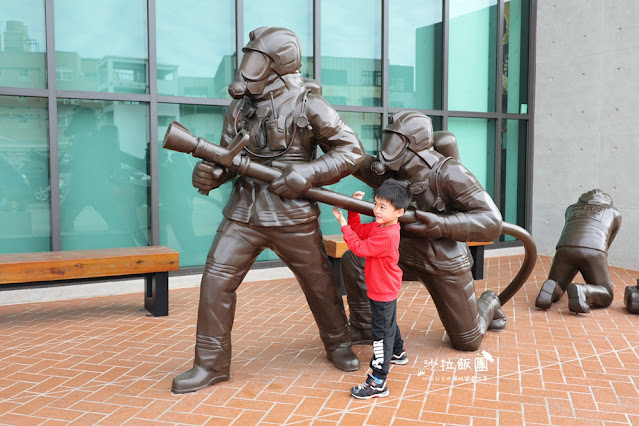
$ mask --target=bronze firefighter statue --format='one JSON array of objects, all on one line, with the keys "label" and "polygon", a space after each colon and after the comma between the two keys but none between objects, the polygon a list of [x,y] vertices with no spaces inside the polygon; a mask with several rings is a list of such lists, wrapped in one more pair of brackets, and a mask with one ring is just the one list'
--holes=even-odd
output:
[{"label": "bronze firefighter statue", "polygon": [[[376,159],[370,154],[355,176],[376,189],[386,178],[406,179],[410,182],[413,195],[413,206],[419,221],[403,226],[401,239],[399,264],[404,272],[404,279],[419,279],[428,289],[446,331],[454,348],[467,351],[477,350],[487,330],[502,331],[506,325],[506,319],[501,307],[523,284],[534,266],[536,259],[536,248],[529,234],[518,226],[502,222],[501,214],[491,198],[472,174],[460,164],[456,140],[453,134],[448,132],[433,132],[431,118],[417,111],[402,111],[394,115],[384,131],[383,145]],[[477,299],[471,270],[472,260],[466,241],[491,241],[499,237],[502,232],[520,238],[526,249],[526,258],[518,275],[499,297],[492,291],[486,291]],[[341,257],[341,269],[350,312],[350,320],[353,343],[369,344],[371,314],[366,295],[364,276],[365,260],[348,251]]]},{"label": "bronze firefighter statue", "polygon": [[[621,214],[613,205],[611,197],[600,189],[594,189],[582,194],[576,203],[568,207],[565,213],[565,224],[558,242],[548,278],[543,284],[535,303],[538,308],[547,309],[561,298],[564,292],[568,292],[568,306],[570,311],[576,313],[585,313],[590,311],[590,307],[607,307],[612,303],[614,295],[608,266],[607,253],[620,228],[621,222]],[[585,284],[571,283],[578,271],[582,274]]]},{"label": "bronze firefighter statue", "polygon": [[[210,159],[198,163],[193,170],[193,185],[205,194],[236,176],[231,196],[223,211],[224,219],[218,229],[208,254],[201,283],[193,368],[173,379],[172,393],[193,392],[229,378],[231,358],[231,336],[236,300],[236,290],[260,253],[267,248],[273,250],[295,275],[316,321],[328,358],[336,368],[346,371],[359,370],[359,360],[352,350],[347,318],[324,247],[318,219],[320,211],[316,202],[302,196],[312,188],[337,182],[358,169],[364,158],[362,144],[351,129],[319,93],[318,84],[306,84],[300,72],[302,58],[299,38],[295,33],[283,28],[261,27],[251,32],[235,81],[228,88],[233,99],[226,114],[219,149],[230,147],[228,155],[205,154],[200,157]],[[170,149],[195,150],[200,141],[175,121],[166,134],[164,146]],[[246,174],[248,168],[268,173],[276,171],[267,181]],[[324,153],[315,158],[318,145]]]}]

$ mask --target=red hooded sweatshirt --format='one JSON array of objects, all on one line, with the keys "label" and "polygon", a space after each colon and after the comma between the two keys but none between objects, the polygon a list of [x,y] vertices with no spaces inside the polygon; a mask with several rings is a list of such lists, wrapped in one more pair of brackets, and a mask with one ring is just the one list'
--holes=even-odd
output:
[{"label": "red hooded sweatshirt", "polygon": [[400,228],[399,223],[382,227],[376,222],[361,224],[359,213],[348,212],[348,224],[341,228],[345,241],[350,249],[355,255],[366,258],[365,271],[365,277],[368,297],[372,300],[382,302],[397,300],[401,285],[403,273],[398,266],[399,254]]}]

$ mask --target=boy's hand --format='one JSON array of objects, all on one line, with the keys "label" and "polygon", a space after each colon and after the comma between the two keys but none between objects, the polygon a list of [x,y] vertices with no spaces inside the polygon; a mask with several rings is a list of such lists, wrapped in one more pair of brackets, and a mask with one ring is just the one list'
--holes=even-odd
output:
[{"label": "boy's hand", "polygon": [[363,191],[357,191],[353,194],[353,198],[355,198],[361,200],[362,200],[365,194]]},{"label": "boy's hand", "polygon": [[336,207],[335,206],[332,210],[333,214],[339,223],[342,227],[347,225],[347,222],[344,217],[342,212]]}]

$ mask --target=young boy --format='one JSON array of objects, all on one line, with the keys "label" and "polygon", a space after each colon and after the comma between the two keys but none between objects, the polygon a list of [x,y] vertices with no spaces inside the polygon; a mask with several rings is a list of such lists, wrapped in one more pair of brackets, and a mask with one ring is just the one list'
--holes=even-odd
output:
[{"label": "young boy", "polygon": [[[372,316],[371,329],[373,344],[373,354],[370,364],[372,372],[367,375],[366,383],[350,389],[352,396],[359,399],[385,397],[389,395],[386,380],[391,363],[404,365],[408,362],[401,334],[396,322],[396,303],[402,280],[402,270],[398,267],[399,253],[400,227],[398,220],[404,213],[413,197],[408,182],[388,179],[375,192],[374,222],[362,224],[358,213],[348,212],[348,223],[336,206],[332,211],[342,228],[345,242],[355,255],[366,258],[365,271],[365,278]],[[353,198],[362,199],[364,195],[360,190],[353,194]]]}]

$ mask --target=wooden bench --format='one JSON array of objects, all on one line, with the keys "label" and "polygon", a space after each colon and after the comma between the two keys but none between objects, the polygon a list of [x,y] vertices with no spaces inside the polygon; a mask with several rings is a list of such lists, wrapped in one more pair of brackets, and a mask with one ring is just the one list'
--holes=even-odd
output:
[{"label": "wooden bench", "polygon": [[[341,233],[336,235],[327,235],[323,236],[323,240],[327,254],[332,265],[334,274],[338,281],[342,294],[345,294],[341,277],[339,260],[348,249],[347,245]],[[482,280],[484,277],[484,247],[493,243],[491,242],[468,242],[469,249],[474,261],[471,271],[474,279],[477,280]]]},{"label": "wooden bench", "polygon": [[145,278],[145,289],[144,308],[155,316],[168,316],[168,272],[179,270],[179,253],[164,246],[143,247],[66,251],[46,252],[0,255],[0,290],[12,288],[39,285],[67,284],[116,278]]}]

